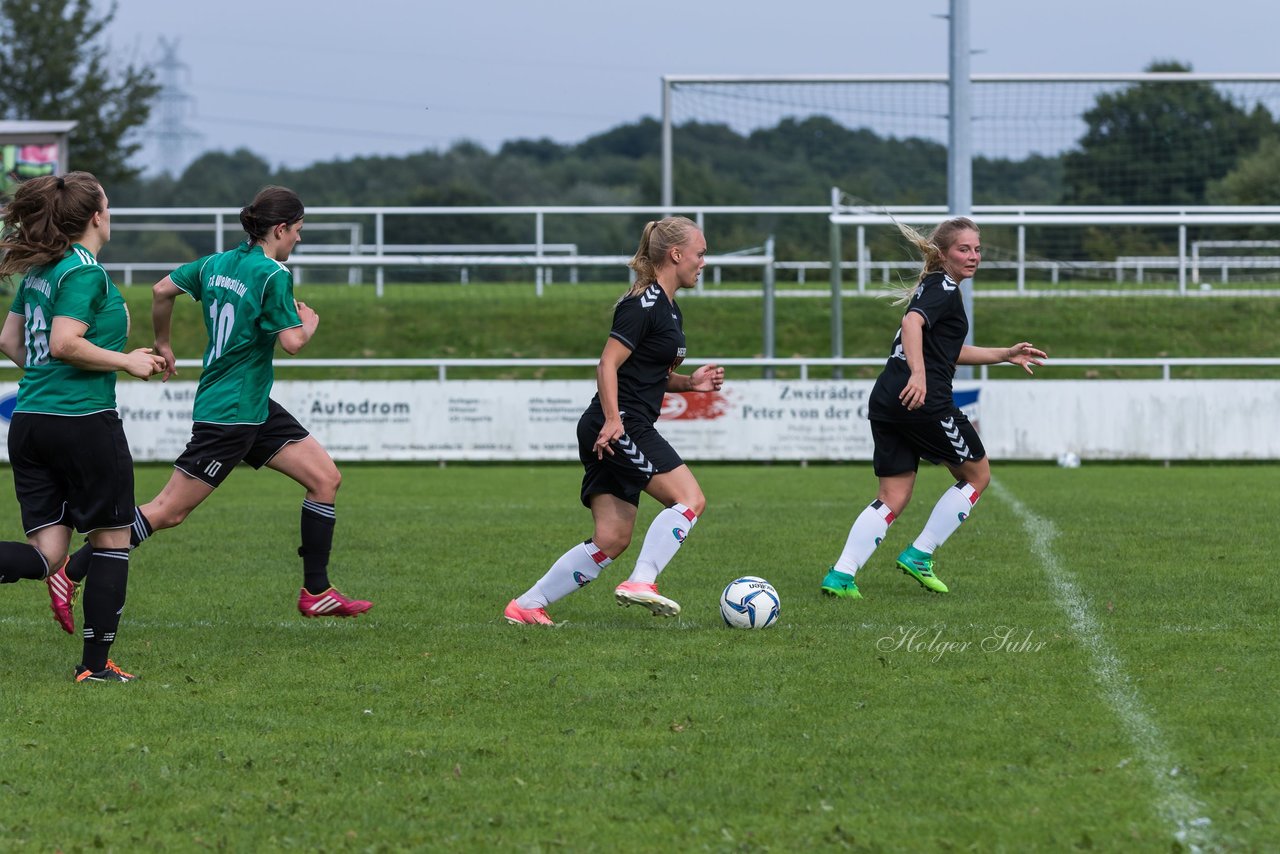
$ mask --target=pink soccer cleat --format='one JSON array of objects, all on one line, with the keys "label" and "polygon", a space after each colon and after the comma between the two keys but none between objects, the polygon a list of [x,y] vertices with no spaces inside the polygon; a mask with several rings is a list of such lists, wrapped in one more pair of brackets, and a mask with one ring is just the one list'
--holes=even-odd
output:
[{"label": "pink soccer cleat", "polygon": [[557,625],[549,617],[544,608],[535,608],[527,609],[519,606],[516,599],[512,599],[504,610],[503,616],[509,623],[517,625],[540,625],[553,626]]},{"label": "pink soccer cleat", "polygon": [[626,581],[615,587],[615,599],[620,606],[640,605],[648,609],[655,616],[677,616],[681,610],[681,606],[676,602],[659,594],[656,584],[630,581]]},{"label": "pink soccer cleat", "polygon": [[331,587],[319,594],[311,594],[304,587],[300,590],[298,609],[304,617],[354,617],[369,610],[373,605],[371,601],[349,599],[335,588]]},{"label": "pink soccer cleat", "polygon": [[65,573],[69,557],[56,571],[44,579],[47,585],[50,598],[50,606],[56,621],[67,634],[74,634],[73,605],[78,587],[77,583],[70,580]]}]

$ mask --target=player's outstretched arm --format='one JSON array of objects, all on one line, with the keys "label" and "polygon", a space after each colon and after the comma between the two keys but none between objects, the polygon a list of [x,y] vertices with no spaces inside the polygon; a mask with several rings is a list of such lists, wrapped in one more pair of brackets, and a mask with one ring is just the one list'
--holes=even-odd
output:
[{"label": "player's outstretched arm", "polygon": [[724,368],[713,364],[700,366],[691,375],[684,375],[673,373],[669,374],[667,392],[709,392],[718,391],[723,385],[725,373]]},{"label": "player's outstretched arm", "polygon": [[986,365],[1008,363],[1022,367],[1029,375],[1034,373],[1032,366],[1042,366],[1048,355],[1028,342],[1020,342],[1010,347],[1001,348],[976,347],[965,344],[956,363],[967,365]]}]

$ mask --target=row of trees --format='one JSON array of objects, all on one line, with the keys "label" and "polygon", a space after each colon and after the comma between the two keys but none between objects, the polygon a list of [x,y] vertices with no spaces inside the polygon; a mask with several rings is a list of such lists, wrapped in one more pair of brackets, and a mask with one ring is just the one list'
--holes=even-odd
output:
[{"label": "row of trees", "polygon": [[[109,187],[116,206],[239,206],[266,182],[296,187],[310,205],[620,205],[657,203],[660,191],[659,125],[652,118],[622,125],[573,145],[542,140],[514,140],[492,152],[469,142],[401,157],[378,157],[319,163],[297,170],[277,170],[249,149],[205,153],[178,176],[143,177],[137,160],[137,131],[146,123],[158,92],[152,69],[145,66],[112,67],[102,40],[116,7],[94,16],[92,0],[0,0],[0,74],[8,85],[0,90],[0,118],[70,118],[80,122],[74,141],[74,167],[95,171]],[[1011,160],[979,158],[974,164],[975,202],[982,204],[1270,204],[1280,197],[1280,125],[1264,107],[1237,103],[1208,83],[1173,86],[1138,84],[1100,97],[1085,117],[1088,129],[1075,148],[1058,156]],[[690,123],[677,129],[676,184],[680,201],[710,205],[823,204],[832,186],[877,205],[940,204],[946,197],[946,151],[929,140],[888,138],[811,115],[744,135],[722,125]],[[528,242],[527,227],[501,218],[437,218],[424,235],[422,223],[389,225],[390,242]],[[782,218],[736,223],[740,233],[717,231],[718,246],[758,244],[761,232],[775,233],[786,255],[822,257],[826,237],[811,222]],[[635,223],[579,224],[572,239],[585,251],[615,251],[632,240]],[[1118,239],[1133,248],[1162,239],[1147,231]],[[153,238],[147,254],[177,249],[172,236]],[[1096,235],[1062,251],[1080,251],[1117,238]],[[1189,67],[1164,61],[1148,68],[1156,72],[1187,71]]]}]

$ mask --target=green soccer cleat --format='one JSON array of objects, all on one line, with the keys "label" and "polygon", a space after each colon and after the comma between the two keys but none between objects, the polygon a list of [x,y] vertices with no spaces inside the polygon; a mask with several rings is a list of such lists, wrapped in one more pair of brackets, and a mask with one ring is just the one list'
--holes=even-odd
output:
[{"label": "green soccer cleat", "polygon": [[821,591],[824,595],[852,599],[862,599],[862,596],[856,584],[853,576],[836,570],[833,565],[828,571],[821,584]]},{"label": "green soccer cleat", "polygon": [[933,592],[940,593],[948,593],[948,587],[933,574],[934,562],[932,556],[909,545],[897,558],[897,564],[904,574],[910,575],[922,586]]}]

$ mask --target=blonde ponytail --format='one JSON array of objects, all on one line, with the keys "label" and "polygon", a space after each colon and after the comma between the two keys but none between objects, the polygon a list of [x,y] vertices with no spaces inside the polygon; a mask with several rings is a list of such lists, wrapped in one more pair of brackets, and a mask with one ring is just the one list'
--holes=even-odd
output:
[{"label": "blonde ponytail", "polygon": [[911,300],[920,284],[927,275],[944,269],[945,252],[955,243],[957,233],[966,230],[979,231],[978,226],[968,217],[956,217],[942,222],[932,230],[928,236],[922,235],[910,226],[893,220],[895,224],[903,236],[916,247],[922,257],[922,267],[915,281],[890,290],[889,295],[895,297],[893,304],[898,305],[906,304]]},{"label": "blonde ponytail", "polygon": [[657,269],[664,262],[671,248],[683,246],[698,229],[696,223],[686,217],[676,216],[646,223],[636,252],[628,265],[635,272],[635,280],[628,290],[618,301],[640,294],[656,280]]}]

